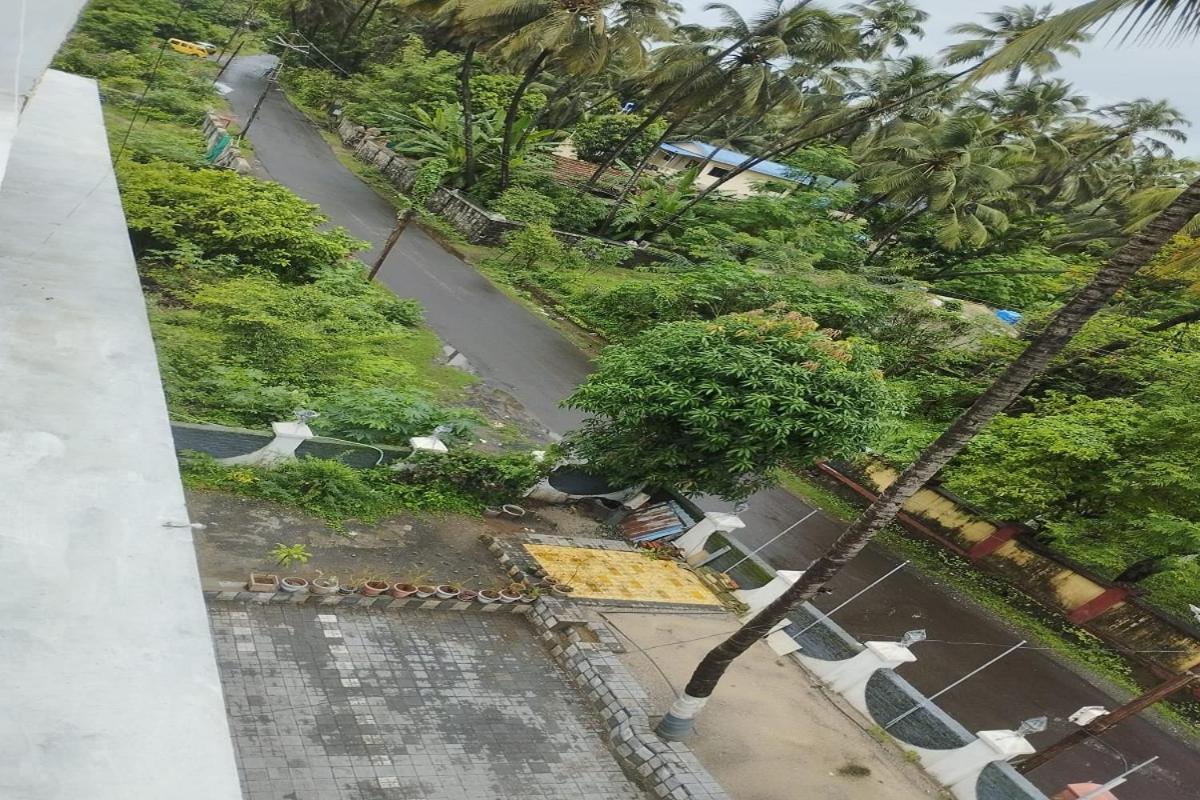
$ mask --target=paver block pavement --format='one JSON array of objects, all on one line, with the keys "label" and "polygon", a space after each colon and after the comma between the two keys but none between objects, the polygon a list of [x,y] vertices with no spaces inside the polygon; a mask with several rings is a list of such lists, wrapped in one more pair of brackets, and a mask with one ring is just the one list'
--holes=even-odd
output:
[{"label": "paver block pavement", "polygon": [[602,742],[599,726],[522,620],[502,615],[482,616],[413,610],[397,613],[287,605],[211,605],[210,615],[245,800],[433,800],[471,798],[563,800],[641,800],[646,796],[624,776]]}]

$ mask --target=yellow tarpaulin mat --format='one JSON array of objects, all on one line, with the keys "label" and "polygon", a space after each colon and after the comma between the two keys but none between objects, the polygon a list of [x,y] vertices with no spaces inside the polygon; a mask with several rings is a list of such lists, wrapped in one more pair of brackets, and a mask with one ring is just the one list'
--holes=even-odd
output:
[{"label": "yellow tarpaulin mat", "polygon": [[582,598],[688,604],[719,605],[719,601],[697,577],[674,562],[657,560],[638,552],[605,550],[547,545],[525,544],[525,548],[550,575],[574,587],[574,595]]}]

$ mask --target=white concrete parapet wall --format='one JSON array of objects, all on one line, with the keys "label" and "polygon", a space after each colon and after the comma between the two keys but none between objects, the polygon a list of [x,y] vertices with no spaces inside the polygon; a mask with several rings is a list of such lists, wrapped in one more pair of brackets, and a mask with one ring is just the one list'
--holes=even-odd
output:
[{"label": "white concrete parapet wall", "polygon": [[737,515],[723,512],[706,512],[704,518],[674,541],[674,545],[684,553],[685,557],[689,557],[702,553],[705,544],[710,536],[716,533],[728,533],[745,527],[745,523]]},{"label": "white concrete parapet wall", "polygon": [[747,590],[736,590],[732,593],[734,597],[748,607],[746,614],[742,617],[743,621],[753,616],[780,597],[785,592],[803,575],[803,571],[797,571],[779,570],[771,581],[761,587]]},{"label": "white concrete parapet wall", "polygon": [[870,714],[866,700],[866,686],[873,674],[880,669],[893,669],[905,663],[915,662],[917,658],[910,648],[895,642],[869,642],[864,643],[863,651],[848,659],[832,661],[813,658],[798,652],[795,657],[802,665],[820,679],[827,687],[840,694],[857,710],[870,718]]},{"label": "white concrete parapet wall", "polygon": [[1023,735],[1011,730],[990,730],[977,732],[978,739],[962,747],[951,750],[934,750],[905,746],[917,754],[924,768],[941,783],[959,800],[977,800],[976,787],[981,773],[988,765],[998,761],[1010,761],[1017,757],[1034,753],[1035,749]]},{"label": "white concrete parapet wall", "polygon": [[250,453],[228,458],[219,459],[220,463],[231,465],[251,465],[268,466],[283,461],[294,460],[296,451],[301,444],[314,436],[308,425],[297,421],[275,422],[271,426],[276,437],[265,446]]}]

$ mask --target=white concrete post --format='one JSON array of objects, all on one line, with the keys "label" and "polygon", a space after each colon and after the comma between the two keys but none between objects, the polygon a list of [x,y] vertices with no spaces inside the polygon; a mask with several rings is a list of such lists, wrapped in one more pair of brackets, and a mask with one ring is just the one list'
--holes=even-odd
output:
[{"label": "white concrete post", "polygon": [[1010,761],[1016,757],[1034,753],[1035,749],[1028,741],[1024,735],[1012,730],[977,731],[978,739],[962,747],[951,750],[918,750],[922,763],[928,772],[951,791],[960,800],[976,800],[975,787],[980,774],[989,764],[999,761]]},{"label": "white concrete post", "polygon": [[703,552],[704,545],[712,534],[719,532],[728,533],[745,527],[745,524],[737,515],[723,512],[706,512],[703,519],[696,524],[673,542],[674,546],[682,550],[686,558],[698,555]]},{"label": "white concrete post", "polygon": [[408,442],[415,452],[430,452],[443,453],[448,452],[448,447],[438,438],[431,435],[426,437],[411,437]]},{"label": "white concrete post", "polygon": [[803,575],[803,571],[795,571],[779,570],[772,581],[759,588],[746,590],[736,590],[732,593],[735,598],[747,605],[749,610],[742,618],[744,620],[756,614],[779,597]]},{"label": "white concrete post", "polygon": [[873,674],[879,669],[893,669],[905,663],[915,662],[918,658],[908,647],[895,642],[869,642],[864,643],[864,650],[849,659],[830,661],[797,654],[797,660],[831,689],[839,693],[855,708],[870,717],[866,699],[866,686]]},{"label": "white concrete post", "polygon": [[308,425],[302,422],[293,421],[289,422],[272,422],[274,439],[264,447],[250,453],[234,457],[219,459],[220,463],[231,465],[243,464],[254,465],[267,465],[296,458],[295,453],[300,444],[315,436]]}]

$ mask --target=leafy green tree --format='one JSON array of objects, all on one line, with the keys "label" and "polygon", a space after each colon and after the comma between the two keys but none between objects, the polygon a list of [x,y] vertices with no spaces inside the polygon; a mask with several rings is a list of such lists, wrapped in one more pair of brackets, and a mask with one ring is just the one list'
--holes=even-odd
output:
[{"label": "leafy green tree", "polygon": [[[573,144],[580,159],[598,163],[608,158],[634,128],[639,127],[643,119],[639,114],[603,113],[590,116],[576,125],[571,136]],[[639,162],[651,152],[667,127],[667,122],[659,120],[644,129],[625,149],[623,156],[632,163]]]},{"label": "leafy green tree", "polygon": [[[953,26],[950,32],[976,37],[947,47],[943,53],[946,63],[955,64],[984,59],[991,53],[1017,40],[1023,34],[1037,27],[1051,17],[1053,9],[1051,5],[1037,6],[1026,4],[1018,7],[1006,6],[1000,10],[987,15],[991,26],[974,23],[965,23]],[[1008,85],[1015,84],[1023,69],[1038,75],[1057,70],[1060,65],[1056,52],[1079,56],[1078,44],[1089,42],[1091,36],[1083,31],[1078,31],[1069,37],[1065,37],[1050,47],[1043,47],[1032,57],[1012,66],[1008,72]]]},{"label": "leafy green tree", "polygon": [[287,280],[297,281],[311,278],[327,266],[343,261],[366,244],[351,237],[344,229],[320,230],[326,220],[315,205],[305,202],[282,185],[244,177],[230,171],[214,169],[193,170],[181,164],[158,162],[143,164],[122,161],[117,169],[127,223],[137,251],[170,249],[185,241],[196,247],[206,259],[223,255],[236,257],[243,265],[269,270]]},{"label": "leafy green tree", "polygon": [[689,494],[709,493],[736,500],[772,483],[772,470],[784,463],[806,463],[816,457],[853,454],[868,442],[884,418],[896,409],[868,346],[834,339],[814,322],[802,316],[755,313],[724,316],[710,322],[679,322],[659,326],[621,345],[609,347],[598,359],[596,370],[564,403],[594,415],[568,439],[569,450],[618,483],[672,486]]}]

